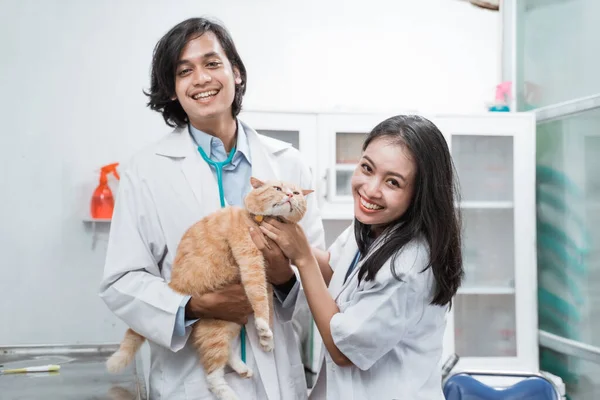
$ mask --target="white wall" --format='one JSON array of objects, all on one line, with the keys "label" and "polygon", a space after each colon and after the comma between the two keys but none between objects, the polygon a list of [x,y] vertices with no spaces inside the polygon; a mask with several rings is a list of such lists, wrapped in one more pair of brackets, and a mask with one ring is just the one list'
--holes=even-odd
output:
[{"label": "white wall", "polygon": [[[92,250],[90,228],[81,222],[97,179],[95,170],[102,165],[127,159],[134,151],[166,131],[160,116],[146,109],[142,89],[147,88],[151,54],[156,41],[174,24],[190,16],[207,15],[219,17],[231,31],[250,74],[245,109],[388,111],[410,109],[448,113],[482,111],[500,75],[498,50],[499,14],[476,8],[460,0],[333,1],[311,0],[301,2],[275,1],[156,1],[0,0],[0,108],[3,122],[0,149],[2,201],[0,208],[0,252],[2,256],[0,284],[0,344],[107,342],[120,340],[124,328],[96,297],[103,266],[105,240]],[[100,238],[106,240],[107,226],[103,227]]]}]

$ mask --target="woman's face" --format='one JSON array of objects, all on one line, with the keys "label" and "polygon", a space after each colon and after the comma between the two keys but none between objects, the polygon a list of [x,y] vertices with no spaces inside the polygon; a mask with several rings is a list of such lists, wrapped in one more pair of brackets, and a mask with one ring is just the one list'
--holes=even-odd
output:
[{"label": "woman's face", "polygon": [[401,144],[395,144],[388,138],[384,136],[373,140],[364,151],[351,180],[355,216],[362,224],[371,225],[374,232],[402,216],[409,207],[413,197],[414,189],[414,182],[417,170],[413,157],[407,147]]}]

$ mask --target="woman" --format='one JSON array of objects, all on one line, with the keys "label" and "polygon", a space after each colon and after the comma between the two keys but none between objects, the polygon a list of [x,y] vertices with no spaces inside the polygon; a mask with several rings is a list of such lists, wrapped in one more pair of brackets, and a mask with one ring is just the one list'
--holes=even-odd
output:
[{"label": "woman", "polygon": [[442,134],[433,123],[419,116],[396,116],[382,122],[369,134],[363,146],[363,153],[351,180],[355,221],[335,242],[326,253],[311,248],[300,226],[268,220],[261,225],[262,232],[276,242],[297,267],[310,308],[326,348],[325,362],[311,396],[312,399],[384,399],[443,400],[439,363],[441,357],[446,313],[463,277],[459,215],[455,205],[458,195],[455,185],[455,172],[447,144]]}]

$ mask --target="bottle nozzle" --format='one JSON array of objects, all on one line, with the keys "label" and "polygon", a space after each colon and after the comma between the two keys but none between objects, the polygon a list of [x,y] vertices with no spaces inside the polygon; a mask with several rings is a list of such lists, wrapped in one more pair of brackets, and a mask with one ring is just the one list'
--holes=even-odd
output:
[{"label": "bottle nozzle", "polygon": [[118,174],[117,167],[120,163],[112,163],[101,168],[100,183],[102,184],[106,184],[107,182],[107,176],[109,173],[113,173],[117,180],[120,180],[120,175]]}]

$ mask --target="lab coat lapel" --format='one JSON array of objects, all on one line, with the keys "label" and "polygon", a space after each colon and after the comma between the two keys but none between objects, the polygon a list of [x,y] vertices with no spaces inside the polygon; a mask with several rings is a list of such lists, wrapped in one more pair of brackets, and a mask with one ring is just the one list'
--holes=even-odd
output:
[{"label": "lab coat lapel", "polygon": [[[246,333],[251,347],[253,355],[263,383],[265,391],[269,400],[275,400],[280,398],[280,393],[279,388],[281,383],[285,384],[287,382],[279,382],[279,377],[277,373],[275,358],[273,352],[266,352],[261,348],[257,331],[254,329],[246,329]],[[256,323],[252,315],[249,319],[247,326],[252,326]]]},{"label": "lab coat lapel", "polygon": [[165,156],[173,158],[182,158],[181,167],[183,173],[204,215],[220,208],[220,203],[218,185],[215,177],[209,165],[201,157],[191,136],[186,128],[177,128],[173,132],[158,143],[156,153]]},{"label": "lab coat lapel", "polygon": [[182,170],[204,214],[207,214],[220,208],[220,203],[219,190],[216,178],[210,167],[201,157],[198,153],[188,157],[182,162]]},{"label": "lab coat lapel", "polygon": [[[346,282],[342,284],[338,292],[334,295],[332,294],[336,300],[337,300],[344,291],[352,284],[356,285],[356,282],[352,283],[354,278],[359,272],[359,271],[369,254],[372,254],[375,250],[381,246],[383,242],[382,240],[383,236],[380,236],[370,247],[368,252],[367,257],[363,257],[357,264],[346,280]],[[346,265],[343,269],[343,274],[339,274],[338,278],[343,282],[348,269],[353,261],[354,256],[355,257],[358,250],[358,245],[353,237],[352,240],[347,244],[348,248],[348,252],[345,252],[344,256],[349,258],[342,260],[341,258],[339,262],[346,262],[346,264],[341,264],[342,266]]]}]

